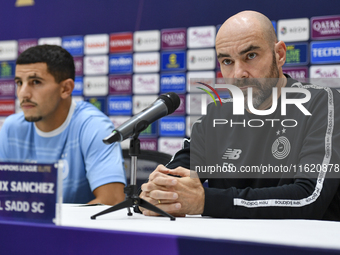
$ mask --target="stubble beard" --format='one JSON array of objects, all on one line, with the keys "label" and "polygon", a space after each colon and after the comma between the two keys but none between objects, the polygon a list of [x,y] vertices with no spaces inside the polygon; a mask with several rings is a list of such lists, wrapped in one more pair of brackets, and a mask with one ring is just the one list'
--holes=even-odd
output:
[{"label": "stubble beard", "polygon": [[[252,85],[254,86],[252,90],[252,103],[254,108],[256,109],[268,98],[272,95],[272,88],[276,86],[278,82],[279,78],[279,71],[276,62],[275,54],[273,52],[273,57],[271,66],[268,74],[262,79],[246,79],[238,84],[236,85],[240,86],[242,84],[243,87],[246,84]],[[244,100],[245,109],[249,111],[247,96],[248,92],[245,89],[244,94],[245,102]],[[262,81],[263,79],[263,82],[259,82]]]},{"label": "stubble beard", "polygon": [[32,116],[26,117],[25,115],[25,120],[29,122],[37,122],[41,120],[42,120],[42,116]]}]

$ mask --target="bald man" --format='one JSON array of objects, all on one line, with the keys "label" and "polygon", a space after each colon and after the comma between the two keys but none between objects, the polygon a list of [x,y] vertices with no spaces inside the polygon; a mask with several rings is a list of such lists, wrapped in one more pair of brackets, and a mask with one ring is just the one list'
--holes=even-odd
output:
[{"label": "bald man", "polygon": [[[303,84],[282,73],[282,69],[286,56],[286,47],[283,41],[278,41],[270,20],[262,14],[252,11],[243,11],[229,18],[221,27],[216,37],[216,52],[226,84],[232,84],[242,91],[244,96],[244,114],[239,115],[233,114],[235,97],[231,100],[224,100],[222,106],[208,105],[207,114],[193,125],[191,140],[184,143],[184,149],[175,154],[174,158],[166,167],[160,166],[150,175],[148,183],[143,184],[141,197],[165,211],[176,216],[183,216],[187,214],[199,214],[206,216],[232,218],[279,218],[340,220],[340,191],[339,187],[340,141],[340,95],[338,91],[309,84]],[[304,105],[287,104],[285,115],[280,102],[287,102],[286,98]],[[140,208],[144,215],[158,215],[151,211]],[[265,172],[274,169],[275,175],[266,175]],[[225,120],[223,125],[215,125],[217,120]],[[208,172],[208,166],[214,166],[215,172]],[[227,170],[218,172],[218,166]],[[202,185],[207,180],[208,188]],[[258,114],[266,111],[265,115]]]}]

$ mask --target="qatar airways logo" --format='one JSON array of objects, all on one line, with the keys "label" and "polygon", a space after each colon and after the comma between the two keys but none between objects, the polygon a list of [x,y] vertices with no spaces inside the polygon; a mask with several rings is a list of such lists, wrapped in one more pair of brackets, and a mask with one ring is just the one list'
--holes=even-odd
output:
[{"label": "qatar airways logo", "polygon": [[311,34],[312,39],[324,39],[339,38],[340,36],[340,17],[338,14],[337,16],[333,16],[313,17],[311,20],[312,33]]},{"label": "qatar airways logo", "polygon": [[[278,92],[276,87],[272,87],[272,105],[269,109],[261,110],[256,109],[253,105],[253,99],[252,86],[247,88],[246,98],[241,89],[234,85],[224,84],[216,84],[214,88],[219,88],[228,89],[232,97],[233,111],[233,115],[244,115],[245,107],[245,103],[247,103],[249,111],[255,115],[264,116],[272,114],[277,109],[278,101]],[[286,117],[287,109],[287,105],[295,105],[305,116],[309,116],[312,114],[302,105],[309,101],[311,97],[310,91],[306,89],[295,87],[283,87],[281,90],[281,115]],[[261,119],[251,119],[247,121],[244,119],[243,121],[233,122],[233,120],[221,119],[213,119],[213,126],[229,124],[230,127],[237,126],[262,127],[266,122],[270,123],[273,128],[276,122],[280,122],[283,127],[294,127],[298,125],[297,120],[291,119],[285,119],[281,120],[277,119],[266,119],[265,121]],[[201,105],[201,114],[206,116],[206,95],[208,94],[213,100],[216,106],[218,105],[212,93],[211,93],[206,89],[200,87],[200,89],[206,92],[206,94],[202,94]],[[198,83],[210,89],[217,97],[221,106],[222,106],[222,101],[216,90],[210,86],[203,83]],[[303,94],[304,98],[297,98],[293,99],[286,96],[290,93],[295,93]]]},{"label": "qatar airways logo", "polygon": [[327,21],[327,20],[325,21],[320,21],[322,22],[317,21],[312,25],[313,29],[319,32],[322,31],[326,31],[325,34],[330,32],[327,31],[329,31],[336,30],[339,31],[340,29],[340,20],[336,20],[332,21],[333,20]]},{"label": "qatar airways logo", "polygon": [[174,33],[172,34],[166,34],[162,35],[162,40],[167,43],[171,45],[175,44],[179,44],[183,43],[183,42],[185,39],[185,34],[183,33]]},{"label": "qatar airways logo", "polygon": [[24,51],[31,47],[33,47],[37,45],[38,43],[38,41],[34,39],[31,39],[27,40],[19,40],[18,43],[18,54],[20,54]]}]

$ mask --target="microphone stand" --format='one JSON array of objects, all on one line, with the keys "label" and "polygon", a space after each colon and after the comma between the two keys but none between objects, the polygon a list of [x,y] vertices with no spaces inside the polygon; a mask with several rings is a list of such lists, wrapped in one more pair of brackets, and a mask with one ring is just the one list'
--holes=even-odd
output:
[{"label": "microphone stand", "polygon": [[[172,220],[175,220],[175,217],[169,214],[152,204],[139,197],[137,193],[136,177],[137,167],[137,156],[140,155],[140,141],[138,138],[140,132],[136,132],[130,142],[129,154],[131,157],[131,166],[130,185],[124,188],[124,193],[126,193],[126,197],[124,201],[109,208],[92,216],[91,215],[91,219],[96,219],[96,217],[102,215],[115,211],[125,208],[129,209],[128,210],[127,216],[132,216],[133,214],[131,212],[130,207],[135,207],[139,206],[149,210],[157,213],[163,216],[168,217]],[[140,130],[136,127],[138,127],[140,123],[139,122],[136,126],[135,130]]]}]

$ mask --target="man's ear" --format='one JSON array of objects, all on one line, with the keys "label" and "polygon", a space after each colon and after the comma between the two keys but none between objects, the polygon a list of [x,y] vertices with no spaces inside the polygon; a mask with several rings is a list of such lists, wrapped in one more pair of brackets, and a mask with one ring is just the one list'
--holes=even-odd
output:
[{"label": "man's ear", "polygon": [[74,88],[74,83],[73,79],[70,78],[65,80],[60,83],[61,85],[61,98],[65,99],[71,96],[72,92]]},{"label": "man's ear", "polygon": [[278,67],[282,67],[285,63],[286,59],[286,46],[284,42],[282,41],[280,41],[275,44],[275,49],[276,59]]}]

